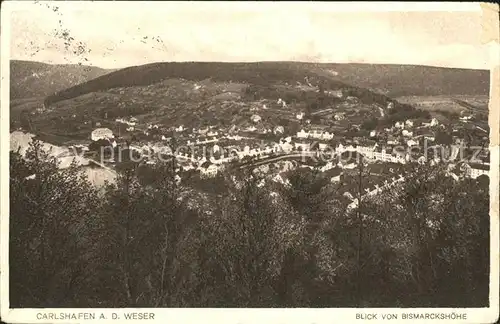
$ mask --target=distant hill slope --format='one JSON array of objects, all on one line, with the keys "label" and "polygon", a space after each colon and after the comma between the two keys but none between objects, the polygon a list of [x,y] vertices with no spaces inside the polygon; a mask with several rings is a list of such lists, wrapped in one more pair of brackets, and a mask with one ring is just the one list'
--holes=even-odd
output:
[{"label": "distant hill slope", "polygon": [[348,84],[354,85],[359,88],[366,88],[389,97],[431,95],[443,95],[466,94],[483,95],[489,93],[489,71],[479,70],[453,69],[423,66],[395,65],[343,64],[288,62],[228,63],[210,62],[170,62],[168,63],[156,63],[122,69],[96,78],[61,91],[56,94],[47,97],[46,103],[50,104],[93,92],[103,91],[118,87],[145,86],[159,82],[167,78],[180,78],[192,81],[200,81],[206,79],[211,79],[215,81],[229,81],[253,84],[267,85],[277,82],[304,82],[304,77],[308,76],[310,81],[314,83],[321,79],[330,89],[343,88]]},{"label": "distant hill slope", "polygon": [[[299,63],[273,62],[241,63],[199,62],[169,62],[167,63],[156,63],[139,66],[135,66],[119,70],[64,90],[52,96],[47,97],[46,104],[51,104],[63,100],[69,99],[89,93],[108,90],[113,88],[139,86],[147,86],[168,79],[183,79],[191,81],[200,81],[208,79],[223,82],[235,82],[266,86],[272,84],[282,82],[304,82],[304,78],[310,74],[309,66]],[[340,88],[345,86],[342,82],[321,77],[323,79],[329,81],[330,88]]]},{"label": "distant hill slope", "polygon": [[91,66],[77,65],[55,65],[29,61],[12,60],[10,63],[10,100],[37,97],[44,97],[50,95],[67,88],[103,75],[112,71]]},{"label": "distant hill slope", "polygon": [[375,64],[314,64],[315,68],[317,72],[343,82],[349,83],[361,87],[370,89],[387,95],[391,97],[408,96],[460,95],[489,95],[490,78],[488,70],[478,70],[407,65]]}]

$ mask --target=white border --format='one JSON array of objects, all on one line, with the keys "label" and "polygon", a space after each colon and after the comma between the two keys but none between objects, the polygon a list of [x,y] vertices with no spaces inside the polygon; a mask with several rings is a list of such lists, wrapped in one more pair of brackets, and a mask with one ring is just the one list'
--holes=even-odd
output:
[{"label": "white border", "polygon": [[[175,10],[191,10],[193,5],[198,9],[205,8],[212,10],[215,8],[248,11],[265,11],[271,9],[282,8],[286,5],[289,9],[299,9],[319,11],[346,12],[379,12],[402,11],[436,11],[459,12],[479,12],[481,9],[478,3],[466,2],[445,3],[441,2],[396,2],[392,1],[364,2],[334,2],[294,1],[266,2],[256,1],[236,1],[232,2],[224,1],[192,1],[188,2],[184,1],[169,1],[168,6],[168,11]],[[89,5],[100,10],[116,10],[117,6],[122,9],[133,6],[135,2],[147,2],[145,1],[97,1],[93,2],[87,1],[38,1],[41,3],[52,3],[63,9],[68,6],[72,10],[85,10]],[[17,10],[28,10],[32,8],[33,2],[29,1],[7,1],[12,3],[8,6],[15,6]],[[147,1],[148,6],[157,6],[161,11],[163,8],[161,2]]]},{"label": "white border", "polygon": [[[376,308],[354,309],[339,308],[329,309],[207,309],[42,309],[9,309],[8,292],[8,240],[9,218],[8,180],[9,168],[8,164],[9,138],[9,61],[10,53],[6,53],[10,45],[9,33],[10,21],[10,13],[14,7],[18,9],[30,8],[31,2],[13,2],[7,1],[2,3],[1,20],[2,24],[1,37],[1,86],[0,135],[0,155],[3,161],[0,165],[0,181],[1,230],[0,243],[1,297],[0,301],[2,321],[13,323],[50,323],[55,321],[37,319],[38,313],[95,313],[97,318],[102,313],[109,319],[103,322],[121,322],[124,318],[124,312],[137,311],[155,314],[155,320],[178,323],[211,322],[219,324],[226,323],[321,323],[366,321],[356,319],[356,313],[376,313],[380,322],[382,314],[398,314],[400,323],[403,313],[445,313],[466,314],[468,320],[440,320],[440,322],[467,323],[492,323],[498,318],[499,286],[499,255],[499,218],[498,208],[499,186],[499,124],[499,91],[500,85],[498,65],[500,54],[498,43],[490,43],[491,48],[490,113],[490,143],[491,157],[490,182],[491,250],[490,303],[490,308],[464,308],[460,309],[440,308]],[[399,2],[325,3],[304,3],[287,2],[286,6],[303,7],[313,7],[319,10],[350,11],[481,11],[480,5],[476,3],[403,3]],[[258,3],[254,2],[229,4],[230,3],[197,3],[196,6],[225,7],[232,6],[247,10],[262,10],[270,7],[286,5],[284,3]],[[131,2],[92,2],[92,5],[116,10],[116,6],[127,7]],[[91,3],[78,1],[69,3],[57,2],[58,7],[69,5],[73,8],[84,8]],[[66,320],[58,322],[70,323],[95,322],[91,320]],[[190,3],[177,3],[180,9],[189,10]],[[113,313],[118,314],[122,320],[110,320]],[[413,322],[429,323],[429,320],[406,320]],[[496,66],[496,74],[492,73]]]}]

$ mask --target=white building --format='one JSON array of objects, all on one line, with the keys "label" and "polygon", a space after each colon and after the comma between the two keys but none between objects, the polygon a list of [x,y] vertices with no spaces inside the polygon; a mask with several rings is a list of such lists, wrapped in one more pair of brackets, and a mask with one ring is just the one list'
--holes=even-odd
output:
[{"label": "white building", "polygon": [[287,106],[286,102],[280,98],[279,98],[277,102],[277,104],[281,104],[283,108],[286,108]]},{"label": "white building", "polygon": [[343,196],[349,199],[354,199],[353,195],[349,192],[345,191],[347,192],[344,192]]},{"label": "white building", "polygon": [[310,133],[310,137],[312,137],[318,139],[329,140],[333,139],[334,135],[335,134],[327,132],[321,131],[313,131],[311,135]]},{"label": "white building", "polygon": [[115,121],[121,123],[126,124],[130,126],[135,126],[136,124],[136,122],[132,122],[124,119],[122,118],[119,118],[115,119]]},{"label": "white building", "polygon": [[261,121],[262,118],[258,115],[254,114],[255,115],[252,115],[250,119],[252,119],[250,120],[256,123],[260,121]]},{"label": "white building", "polygon": [[324,143],[319,143],[318,146],[319,146],[319,150],[323,151],[327,149],[329,146],[328,144]]},{"label": "white building", "polygon": [[330,182],[334,183],[339,182],[340,182],[341,178],[341,175],[336,176],[332,177],[331,176]]},{"label": "white building", "polygon": [[341,90],[330,90],[326,92],[327,94],[338,98],[342,98],[343,96],[343,91]]},{"label": "white building", "polygon": [[357,167],[357,164],[355,163],[348,163],[350,164],[343,165],[342,168],[347,169],[353,169]]},{"label": "white building", "polygon": [[482,175],[486,175],[489,176],[489,165],[476,163],[472,163],[469,165],[470,164],[465,164],[464,166],[465,172],[467,176],[474,179]]},{"label": "white building", "polygon": [[439,124],[438,120],[436,118],[432,118],[431,122],[429,123],[423,123],[423,126],[426,127],[431,127],[438,126]]},{"label": "white building", "polygon": [[419,143],[419,142],[412,139],[409,139],[407,142],[407,144],[409,147],[418,145]]},{"label": "white building", "polygon": [[284,127],[282,126],[276,126],[273,131],[275,135],[276,134],[283,134],[284,132]]},{"label": "white building", "polygon": [[293,145],[288,142],[284,142],[279,144],[282,151],[288,153],[292,151],[293,149]]},{"label": "white building", "polygon": [[413,136],[413,132],[410,132],[406,130],[403,130],[402,133],[403,136],[407,137],[411,137]]},{"label": "white building", "polygon": [[296,114],[296,118],[299,120],[302,120],[305,114],[303,112],[299,112],[301,113]]},{"label": "white building", "polygon": [[113,132],[110,129],[106,128],[98,128],[91,132],[91,139],[92,141],[96,141],[102,139],[110,139],[114,138]]},{"label": "white building", "polygon": [[205,127],[204,129],[200,129],[198,130],[198,134],[202,135],[206,134],[209,130],[209,127]]},{"label": "white building", "polygon": [[406,120],[405,125],[407,125],[405,126],[409,128],[413,127],[413,121],[411,120]]},{"label": "white building", "polygon": [[345,118],[345,114],[343,113],[336,113],[334,116],[334,120],[338,121],[346,119]]},{"label": "white building", "polygon": [[297,138],[312,138],[316,139],[329,140],[333,139],[334,135],[335,134],[324,131],[319,130],[307,131],[302,130],[298,132],[297,133]]},{"label": "white building", "polygon": [[300,129],[299,133],[298,131],[296,135],[298,138],[307,138],[309,136],[309,132],[307,132],[302,129],[301,131]]}]

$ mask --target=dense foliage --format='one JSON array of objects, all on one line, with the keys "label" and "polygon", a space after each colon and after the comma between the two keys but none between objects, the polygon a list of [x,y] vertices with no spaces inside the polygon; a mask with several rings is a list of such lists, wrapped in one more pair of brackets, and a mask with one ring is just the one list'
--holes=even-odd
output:
[{"label": "dense foliage", "polygon": [[[175,160],[156,167],[147,176],[133,163],[122,166],[117,184],[109,184],[102,193],[90,185],[75,167],[61,170],[35,141],[25,159],[11,151],[10,163],[10,307],[340,307],[344,306],[399,307],[483,307],[488,305],[489,261],[489,199],[487,182],[466,179],[454,181],[438,168],[418,167],[405,175],[407,181],[397,190],[387,191],[370,200],[364,200],[355,211],[347,211],[342,195],[317,172],[302,169],[289,175],[290,185],[285,186],[248,174],[226,174],[216,179],[228,189],[214,193],[207,199],[189,199],[193,194],[175,180]],[[360,170],[357,187],[362,191],[364,175]]]}]

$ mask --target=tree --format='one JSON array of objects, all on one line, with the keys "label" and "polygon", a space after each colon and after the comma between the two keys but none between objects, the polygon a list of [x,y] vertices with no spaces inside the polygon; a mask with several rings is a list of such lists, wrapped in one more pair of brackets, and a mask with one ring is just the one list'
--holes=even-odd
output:
[{"label": "tree", "polygon": [[[440,206],[435,209],[438,227],[434,241],[435,257],[435,267],[437,271],[435,289],[442,293],[437,295],[434,303],[441,305],[452,303],[458,307],[465,307],[465,305],[474,305],[478,307],[487,304],[489,289],[489,230],[490,226],[489,207],[489,188],[482,187],[478,180],[466,179],[453,186],[439,187],[442,198]],[[450,271],[455,271],[455,276],[446,275]],[[471,294],[466,294],[467,290]]]},{"label": "tree", "polygon": [[356,198],[357,202],[356,211],[356,215],[358,231],[357,236],[356,259],[356,293],[357,305],[359,306],[364,298],[362,286],[364,282],[362,278],[362,267],[363,259],[366,254],[363,248],[364,244],[365,218],[364,211],[365,213],[363,202],[365,193],[366,179],[369,175],[369,171],[366,167],[364,159],[364,156],[358,154],[358,166],[356,178]]},{"label": "tree", "polygon": [[[445,165],[432,166],[409,163],[401,170],[404,180],[372,196],[365,196],[365,189],[371,181],[365,161],[358,160],[359,166],[352,178],[341,185],[333,184],[316,169],[301,168],[287,174],[288,183],[276,183],[244,169],[223,173],[213,180],[186,183],[184,173],[180,184],[177,180],[179,166],[174,158],[152,166],[133,162],[121,164],[117,183],[108,185],[102,193],[91,186],[75,167],[59,170],[56,160],[43,151],[41,143],[34,141],[25,159],[13,151],[10,156],[10,281],[11,305],[16,307],[269,307],[440,306],[445,307],[484,306],[488,304],[489,281],[489,179],[485,177],[456,181],[447,176]],[[352,201],[341,194],[346,185],[359,203],[354,208],[347,208]]]},{"label": "tree", "polygon": [[325,90],[325,84],[326,82],[322,80],[320,81],[319,81],[318,85],[318,89],[320,94],[324,94]]},{"label": "tree", "polygon": [[117,184],[108,186],[105,198],[107,203],[103,211],[103,224],[100,236],[101,244],[104,248],[103,258],[108,260],[109,273],[115,278],[115,299],[112,305],[172,307],[184,305],[183,296],[190,294],[189,287],[183,285],[189,278],[189,272],[178,263],[188,262],[182,258],[193,256],[185,252],[194,248],[186,240],[186,235],[190,235],[196,212],[189,211],[180,196],[181,190],[176,181],[177,167],[176,158],[150,166],[140,165],[136,163],[122,163],[119,173]]},{"label": "tree", "polygon": [[[488,235],[486,230],[489,226],[488,207],[488,194],[477,187],[474,181],[465,180],[456,184],[450,177],[446,177],[445,166],[431,167],[427,165],[419,166],[415,165],[411,172],[405,173],[405,182],[395,202],[398,209],[400,237],[399,244],[408,253],[404,256],[407,266],[402,267],[407,286],[414,291],[412,299],[421,299],[422,305],[450,305],[483,304],[487,298],[486,278],[488,273],[489,255],[487,255]],[[465,292],[470,288],[479,294],[473,297]],[[451,270],[457,275],[448,276]],[[472,211],[473,206],[477,209],[477,213]],[[479,245],[483,250],[479,253]]]},{"label": "tree", "polygon": [[435,142],[438,144],[447,145],[451,145],[453,142],[452,136],[448,133],[445,132],[441,130],[440,130],[436,132],[435,137]]},{"label": "tree", "polygon": [[361,124],[361,128],[365,130],[373,130],[377,127],[378,123],[378,122],[377,118],[373,118],[366,120]]},{"label": "tree", "polygon": [[286,299],[285,295],[287,290],[280,287],[284,270],[282,262],[288,250],[301,243],[303,222],[300,216],[290,211],[283,200],[278,195],[271,195],[267,188],[258,185],[263,180],[249,174],[237,175],[233,177],[228,176],[229,195],[217,200],[214,213],[208,218],[202,218],[202,251],[200,251],[202,269],[205,269],[203,288],[207,306],[265,307],[282,305]]},{"label": "tree", "polygon": [[290,122],[289,126],[285,128],[285,131],[287,135],[292,136],[296,135],[296,133],[300,131],[300,127],[301,127],[299,122],[297,122],[293,121],[295,122]]},{"label": "tree", "polygon": [[316,218],[321,219],[322,215],[318,213],[322,205],[321,201],[326,198],[323,194],[322,190],[327,183],[327,179],[322,177],[319,171],[306,168],[301,168],[293,171],[288,177],[290,183],[290,187],[285,187],[283,192],[291,207],[305,217],[310,221],[317,221]]},{"label": "tree", "polygon": [[41,143],[35,140],[31,144],[24,159],[17,153],[11,152],[10,159],[10,284],[10,305],[14,307],[59,307],[81,302],[78,294],[82,293],[90,273],[87,266],[91,244],[87,239],[95,223],[93,214],[100,204],[96,191],[77,169],[75,164],[66,169],[59,169],[57,160],[44,151]]}]

